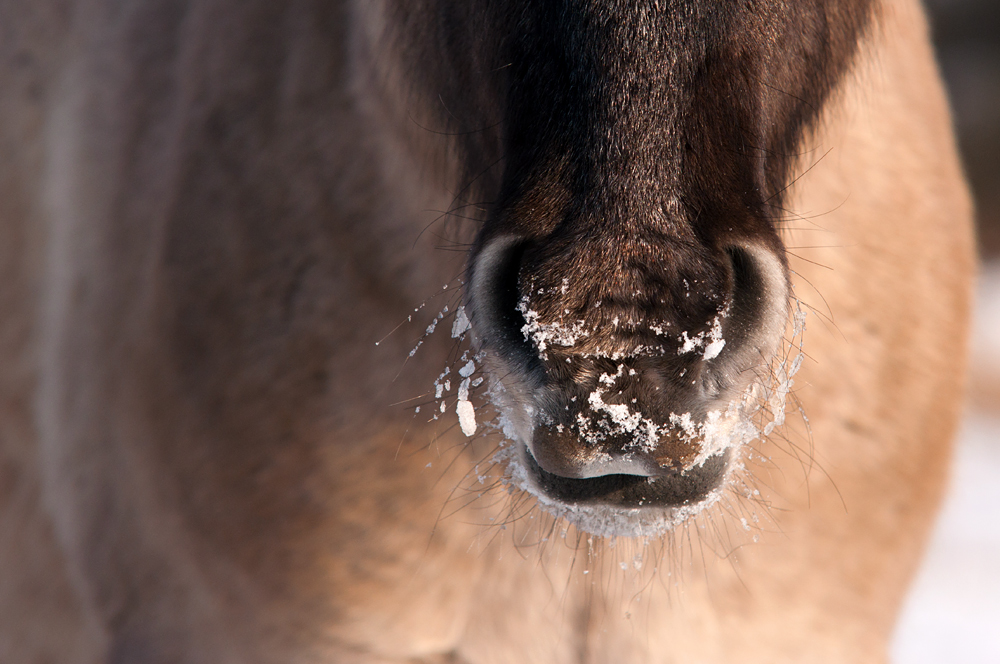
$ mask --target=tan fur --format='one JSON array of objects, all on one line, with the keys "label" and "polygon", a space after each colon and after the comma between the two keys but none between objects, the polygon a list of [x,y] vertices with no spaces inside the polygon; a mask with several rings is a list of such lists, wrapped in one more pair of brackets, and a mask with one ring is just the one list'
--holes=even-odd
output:
[{"label": "tan fur", "polygon": [[[790,207],[798,215],[785,234],[797,296],[811,309],[795,395],[810,424],[795,416],[747,461],[761,502],[732,500],[660,541],[605,541],[554,525],[537,511],[501,530],[511,505],[493,492],[456,513],[476,460],[490,456],[495,440],[482,438],[468,449],[452,420],[428,425],[394,403],[424,393],[452,350],[447,334],[432,336],[401,373],[414,328],[374,346],[408,311],[460,274],[464,256],[435,251],[436,238],[400,232],[393,224],[451,204],[419,177],[427,165],[371,156],[396,153],[361,96],[329,86],[345,69],[322,40],[347,42],[343,10],[322,6],[282,13],[267,3],[226,14],[226,2],[203,2],[186,13],[128,22],[145,8],[0,2],[0,25],[19,26],[1,41],[0,278],[0,662],[404,662],[884,662],[892,624],[937,509],[960,405],[972,268],[971,211],[922,14],[912,1],[891,2],[806,148]],[[134,54],[163,57],[162,80],[134,80]],[[273,110],[252,107],[254,87],[279,84],[283,95]],[[221,113],[216,135],[186,133],[212,112]],[[259,78],[247,78],[233,54],[259,56]],[[159,53],[173,29],[187,36],[180,53]],[[218,162],[198,158],[204,141],[219,141]],[[227,157],[244,166],[251,181],[233,181]],[[332,117],[309,116],[311,105],[336,110]],[[393,198],[371,196],[379,187],[399,193]]]}]

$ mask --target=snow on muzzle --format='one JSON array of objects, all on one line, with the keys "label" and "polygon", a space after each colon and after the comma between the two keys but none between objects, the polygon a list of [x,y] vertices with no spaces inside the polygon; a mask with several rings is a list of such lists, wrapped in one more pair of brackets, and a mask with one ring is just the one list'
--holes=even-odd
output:
[{"label": "snow on muzzle", "polygon": [[[718,257],[676,256],[676,269],[645,273],[642,266],[618,267],[610,260],[599,266],[606,274],[554,269],[552,261],[532,257],[532,248],[513,236],[491,239],[475,256],[467,298],[473,329],[492,379],[492,392],[507,436],[517,444],[510,460],[514,479],[549,507],[598,506],[621,509],[678,507],[701,502],[722,486],[739,447],[759,434],[752,420],[761,400],[770,360],[779,344],[788,314],[787,276],[783,264],[771,250],[750,244],[729,248]],[[579,267],[579,259],[565,262]]]}]

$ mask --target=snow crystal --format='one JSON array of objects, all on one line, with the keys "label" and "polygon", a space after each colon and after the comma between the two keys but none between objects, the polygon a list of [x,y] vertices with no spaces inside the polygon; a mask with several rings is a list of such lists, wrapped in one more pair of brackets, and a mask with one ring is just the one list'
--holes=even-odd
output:
[{"label": "snow crystal", "polygon": [[465,436],[470,437],[476,433],[477,426],[473,404],[466,400],[459,400],[456,407],[456,411],[458,415],[461,429]]},{"label": "snow crystal", "polygon": [[703,360],[711,360],[718,356],[726,343],[724,339],[719,339],[714,341],[713,341],[706,346],[703,356]]},{"label": "snow crystal", "polygon": [[[592,426],[590,418],[577,414],[577,423],[581,437],[592,442],[598,442],[606,438],[608,434],[626,432],[632,434],[633,445],[646,449],[654,449],[661,436],[661,430],[653,421],[643,417],[641,413],[631,411],[626,404],[607,404],[603,399],[606,390],[599,387],[588,395],[588,403],[593,411],[606,413],[610,416],[611,426],[605,421],[599,422],[597,430]],[[602,374],[597,381],[605,385],[612,386],[617,378],[623,375],[625,365],[619,365],[616,374]]]},{"label": "snow crystal", "polygon": [[561,321],[553,323],[543,323],[539,321],[539,314],[530,308],[528,298],[524,296],[518,304],[518,309],[522,314],[526,322],[521,329],[525,339],[533,342],[543,358],[549,345],[568,347],[575,345],[580,338],[590,336],[582,319],[568,325]]},{"label": "snow crystal", "polygon": [[464,306],[458,307],[452,327],[451,334],[451,338],[459,338],[471,328],[471,323],[465,312]]},{"label": "snow crystal", "polygon": [[[702,358],[707,361],[715,358],[720,354],[726,343],[722,336],[722,332],[720,316],[716,316],[709,331],[699,333],[691,338],[686,331],[681,331],[681,336],[683,343],[681,347],[678,351],[678,354],[684,354],[692,352],[699,348],[704,348]],[[726,317],[726,312],[722,313],[721,317]]]}]

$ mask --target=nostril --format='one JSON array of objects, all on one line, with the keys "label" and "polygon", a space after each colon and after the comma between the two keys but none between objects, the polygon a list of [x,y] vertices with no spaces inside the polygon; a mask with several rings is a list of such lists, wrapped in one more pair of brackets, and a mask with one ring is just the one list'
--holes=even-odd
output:
[{"label": "nostril", "polygon": [[741,373],[765,362],[777,348],[783,335],[788,314],[788,283],[785,265],[772,250],[755,245],[731,246],[726,251],[730,259],[732,278],[728,310],[722,324],[722,335],[726,343],[718,357],[707,363],[707,369],[703,375],[704,387],[707,396],[714,398],[725,396],[727,386],[741,383],[738,377]]},{"label": "nostril", "polygon": [[516,332],[524,323],[523,318],[517,306],[520,296],[518,288],[518,271],[524,251],[524,245],[520,243],[505,244],[505,247],[496,249],[495,258],[489,268],[493,271],[489,276],[492,290],[492,295],[497,311],[493,321],[498,333],[504,334],[514,340],[521,340]]},{"label": "nostril", "polygon": [[517,305],[520,298],[518,286],[518,274],[525,247],[523,240],[512,236],[503,236],[489,241],[477,254],[473,262],[467,305],[470,311],[472,324],[480,345],[491,349],[493,353],[512,365],[509,369],[535,376],[539,381],[543,372],[539,359],[527,343],[520,330],[525,325],[525,321]]},{"label": "nostril", "polygon": [[751,254],[744,247],[731,247],[727,251],[731,261],[733,280],[730,304],[728,337],[734,342],[732,346],[738,346],[751,335],[760,318],[760,310],[766,303],[766,287],[760,270]]},{"label": "nostril", "polygon": [[725,295],[726,304],[712,329],[712,344],[702,356],[703,361],[699,366],[699,381],[703,396],[709,400],[717,400],[724,397],[736,380],[736,376],[746,368],[746,343],[753,335],[755,322],[759,316],[757,310],[761,305],[763,288],[762,280],[751,256],[744,247],[733,246],[724,250],[729,259],[728,291]]}]

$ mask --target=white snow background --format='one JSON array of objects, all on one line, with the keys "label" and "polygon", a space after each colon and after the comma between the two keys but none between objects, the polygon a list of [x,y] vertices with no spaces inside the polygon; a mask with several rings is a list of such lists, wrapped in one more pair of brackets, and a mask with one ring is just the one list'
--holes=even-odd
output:
[{"label": "white snow background", "polygon": [[[958,440],[952,473],[951,487],[921,570],[912,588],[898,625],[891,651],[893,664],[1000,664],[1000,403],[986,404],[980,403],[968,413]],[[1000,262],[983,268],[978,294],[972,356],[975,369],[970,391],[985,390],[984,377],[992,377],[992,386],[1000,385]]]}]

